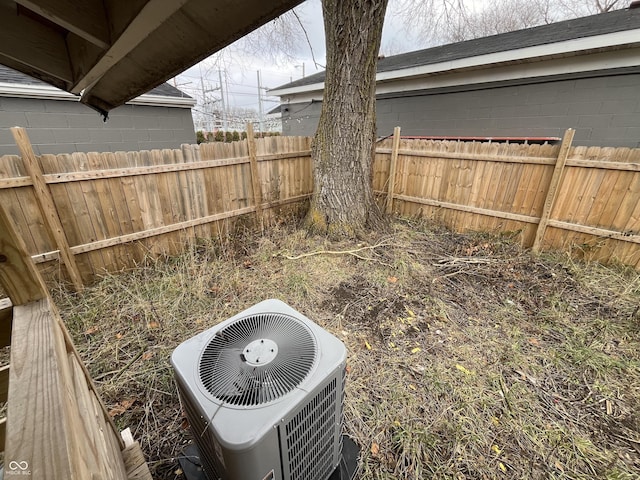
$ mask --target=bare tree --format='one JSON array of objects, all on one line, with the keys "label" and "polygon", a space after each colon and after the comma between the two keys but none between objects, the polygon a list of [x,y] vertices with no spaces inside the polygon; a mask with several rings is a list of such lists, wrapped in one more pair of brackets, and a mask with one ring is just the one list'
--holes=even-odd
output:
[{"label": "bare tree", "polygon": [[[356,236],[368,229],[384,226],[386,220],[377,207],[373,196],[371,167],[374,153],[375,127],[375,92],[377,61],[388,0],[322,0],[327,56],[323,103],[318,128],[312,143],[315,187],[305,225],[311,230],[336,236]],[[405,15],[407,23],[418,22],[430,32],[439,32],[439,39],[459,40],[533,26],[559,20],[564,16],[578,16],[580,12],[591,13],[577,4],[585,0],[496,0],[482,11],[469,10],[464,0],[396,0],[396,9]],[[283,24],[275,24],[278,28],[256,34],[254,38],[245,41],[254,48],[277,44],[276,36],[288,31]],[[608,11],[620,5],[620,0],[589,0],[591,7],[599,11]]]},{"label": "bare tree", "polygon": [[327,64],[324,87],[324,97],[318,128],[312,143],[315,187],[306,221],[307,226],[313,231],[334,236],[357,236],[366,229],[381,227],[384,223],[383,217],[374,200],[372,185],[372,164],[376,126],[375,121],[375,92],[377,61],[387,0],[322,0],[325,29]]},{"label": "bare tree", "polygon": [[416,29],[427,44],[449,43],[512,31],[598,13],[605,13],[626,6],[625,1],[621,0],[497,0],[486,3],[480,10],[472,8],[473,3],[468,0],[398,0],[389,7],[397,13],[410,28]]}]

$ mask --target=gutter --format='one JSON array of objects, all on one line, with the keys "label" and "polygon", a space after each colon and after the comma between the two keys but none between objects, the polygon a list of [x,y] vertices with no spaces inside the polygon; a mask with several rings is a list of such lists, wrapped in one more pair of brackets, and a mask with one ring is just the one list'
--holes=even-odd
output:
[{"label": "gutter", "polygon": [[[69,101],[76,102],[80,102],[80,96],[64,91],[52,86],[46,85],[15,84],[11,83],[0,82],[0,96],[6,97]],[[131,105],[154,106],[161,106],[181,108],[191,108],[196,105],[195,99],[188,97],[178,97],[158,95],[144,94],[125,103]]]}]

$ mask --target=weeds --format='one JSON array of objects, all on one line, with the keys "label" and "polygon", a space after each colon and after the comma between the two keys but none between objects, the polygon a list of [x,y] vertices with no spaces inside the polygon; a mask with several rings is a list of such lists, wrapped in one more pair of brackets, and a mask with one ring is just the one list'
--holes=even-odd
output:
[{"label": "weeds", "polygon": [[[182,478],[176,460],[189,440],[167,359],[178,343],[266,298],[280,298],[342,339],[349,351],[344,429],[360,445],[362,479],[582,478],[627,479],[640,477],[640,280],[636,272],[573,261],[561,256],[534,257],[506,238],[475,234],[457,234],[418,222],[397,221],[394,234],[362,244],[332,243],[282,225],[259,237],[246,232],[219,243],[202,242],[178,258],[150,263],[129,274],[108,276],[79,296],[60,289],[56,298],[77,345],[119,427],[130,426],[142,444],[155,478]],[[357,251],[359,257],[318,251]]]}]

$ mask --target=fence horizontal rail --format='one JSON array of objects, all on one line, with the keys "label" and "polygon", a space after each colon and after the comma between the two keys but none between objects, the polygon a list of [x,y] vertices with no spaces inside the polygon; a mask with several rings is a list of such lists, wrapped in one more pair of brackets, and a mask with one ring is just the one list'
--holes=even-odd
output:
[{"label": "fence horizontal rail", "polygon": [[[119,168],[78,172],[47,174],[42,175],[46,184],[66,183],[80,181],[115,178],[155,174],[196,170],[249,163],[250,159],[246,157],[210,160],[187,163],[157,165],[153,166],[140,166],[125,168]],[[0,178],[0,189],[21,187],[34,185],[29,176],[13,178]],[[257,161],[270,161],[310,156],[310,149],[305,151],[293,152],[282,154],[265,155],[257,156]]]}]

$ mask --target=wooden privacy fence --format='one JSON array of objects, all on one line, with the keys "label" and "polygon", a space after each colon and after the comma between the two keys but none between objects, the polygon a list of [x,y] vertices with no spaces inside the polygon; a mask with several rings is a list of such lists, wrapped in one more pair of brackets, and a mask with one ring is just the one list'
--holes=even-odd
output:
[{"label": "wooden privacy fence", "polygon": [[226,144],[183,145],[182,149],[107,153],[81,153],[34,156],[25,130],[14,127],[13,132],[22,156],[5,156],[0,158],[0,202],[14,221],[27,249],[36,263],[57,267],[59,258],[65,267],[67,277],[79,289],[100,274],[134,267],[142,261],[147,253],[172,255],[178,253],[190,240],[221,235],[226,219],[255,213],[259,222],[266,222],[275,215],[288,211],[289,206],[306,200],[312,191],[310,139],[305,137],[272,137],[256,140],[250,127],[247,140]]},{"label": "wooden privacy fence", "polygon": [[394,138],[384,140],[377,147],[373,170],[374,190],[385,197],[387,210],[407,216],[416,215],[435,219],[458,231],[520,232],[522,244],[537,251],[544,249],[564,250],[594,260],[605,262],[618,262],[640,268],[640,149],[571,146],[574,130],[566,131],[561,145],[540,145],[420,140],[400,140],[400,129],[395,129]]},{"label": "wooden privacy fence", "polygon": [[[243,215],[263,225],[275,216],[299,207],[313,191],[310,137],[273,137],[255,140],[249,127],[247,140],[226,144],[183,145],[179,150],[53,155],[34,156],[24,130],[13,129],[22,156],[0,156],[0,201],[16,226],[35,262],[47,271],[57,271],[60,259],[67,277],[79,288],[103,272],[113,272],[137,266],[147,253],[172,255],[180,252],[190,239],[220,236],[227,220]],[[389,212],[435,218],[453,229],[499,232],[518,232],[524,247],[564,250],[604,262],[616,261],[640,268],[640,149],[571,146],[574,131],[568,130],[561,145],[538,145],[401,139],[399,127],[393,137],[378,143],[373,169],[373,185]]]}]

